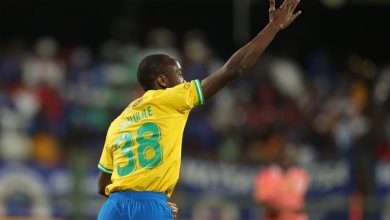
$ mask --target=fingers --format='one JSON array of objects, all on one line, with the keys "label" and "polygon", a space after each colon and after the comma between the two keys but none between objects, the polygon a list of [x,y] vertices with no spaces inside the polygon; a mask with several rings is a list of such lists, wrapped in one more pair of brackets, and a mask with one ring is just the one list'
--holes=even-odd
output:
[{"label": "fingers", "polygon": [[300,14],[301,16],[301,13],[303,12],[300,11],[296,12],[296,13],[292,15],[292,19],[290,20],[294,21]]},{"label": "fingers", "polygon": [[176,204],[171,202],[167,202],[167,203],[170,207],[174,206],[174,207],[178,206]]},{"label": "fingers", "polygon": [[286,9],[291,12],[293,12],[296,8],[298,5],[300,1],[301,0],[285,0],[281,6],[279,7],[285,9]]},{"label": "fingers", "polygon": [[174,217],[177,217],[178,209],[176,204],[171,202],[167,202],[168,206],[170,206],[171,210],[172,209]]},{"label": "fingers", "polygon": [[286,8],[289,12],[293,12],[292,8],[293,8],[295,4],[298,0],[289,0],[288,5],[287,3]]},{"label": "fingers", "polygon": [[178,208],[176,207],[172,207],[172,212],[173,210],[174,215],[177,215],[178,211]]},{"label": "fingers", "polygon": [[289,11],[293,12],[296,8],[298,5],[300,1],[301,0],[292,0],[292,2],[289,8]]},{"label": "fingers", "polygon": [[172,209],[174,218],[175,217],[177,217],[178,209],[179,208],[175,207],[173,208]]},{"label": "fingers", "polygon": [[269,11],[275,11],[275,0],[270,0],[270,7]]},{"label": "fingers", "polygon": [[284,0],[284,1],[280,7],[281,8],[288,8],[289,3],[290,5],[291,0]]}]

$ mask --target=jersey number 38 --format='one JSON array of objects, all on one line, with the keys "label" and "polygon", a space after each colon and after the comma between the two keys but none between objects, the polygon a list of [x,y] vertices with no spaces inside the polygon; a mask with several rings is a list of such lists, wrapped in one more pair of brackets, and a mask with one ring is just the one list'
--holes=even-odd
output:
[{"label": "jersey number 38", "polygon": [[[161,134],[159,126],[151,121],[140,126],[137,132],[137,136],[133,139],[133,135],[129,132],[124,133],[117,138],[114,145],[115,149],[117,149],[122,146],[121,150],[121,154],[128,158],[128,165],[122,167],[121,165],[117,164],[117,171],[119,176],[125,176],[135,171],[136,169],[136,159],[137,157],[140,167],[148,169],[152,169],[162,163],[162,150],[159,141],[161,137]],[[134,142],[136,142],[139,144],[138,149],[136,153],[138,155],[134,155],[133,147],[136,146]]]}]

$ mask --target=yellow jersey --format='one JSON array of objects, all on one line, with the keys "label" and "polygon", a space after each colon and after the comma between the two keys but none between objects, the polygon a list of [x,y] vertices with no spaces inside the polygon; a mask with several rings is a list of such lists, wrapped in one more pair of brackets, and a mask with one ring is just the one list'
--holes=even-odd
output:
[{"label": "yellow jersey", "polygon": [[106,195],[116,191],[150,191],[161,192],[170,197],[179,178],[179,174],[181,161],[181,151],[184,128],[190,112],[193,107],[204,103],[204,97],[199,79],[193,81],[180,84],[172,88],[168,88],[163,90],[149,90],[141,97],[130,103],[127,107],[111,124],[108,130],[102,154],[98,166],[101,171],[112,175],[111,178],[112,183],[107,186],[105,190]]}]

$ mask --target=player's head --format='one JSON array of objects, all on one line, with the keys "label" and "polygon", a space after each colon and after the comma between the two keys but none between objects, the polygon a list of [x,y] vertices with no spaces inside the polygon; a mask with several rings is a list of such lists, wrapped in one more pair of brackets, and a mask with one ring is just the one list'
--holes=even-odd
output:
[{"label": "player's head", "polygon": [[185,81],[182,75],[181,67],[178,61],[167,55],[161,54],[154,54],[146,57],[142,60],[138,68],[137,75],[138,81],[145,91],[151,90],[164,89],[168,88],[173,87]]},{"label": "player's head", "polygon": [[295,149],[293,149],[293,147],[282,146],[279,152],[279,154],[277,160],[277,161],[279,164],[283,169],[287,169],[292,166],[294,165],[294,161]]}]

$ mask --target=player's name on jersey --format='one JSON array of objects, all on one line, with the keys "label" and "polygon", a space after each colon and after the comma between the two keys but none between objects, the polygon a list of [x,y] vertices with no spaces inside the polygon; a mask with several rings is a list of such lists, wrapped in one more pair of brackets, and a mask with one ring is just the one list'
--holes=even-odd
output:
[{"label": "player's name on jersey", "polygon": [[121,123],[120,127],[119,129],[121,130],[125,128],[141,121],[144,119],[151,117],[153,115],[151,106],[147,106],[146,108],[142,109],[141,110],[134,113],[127,117],[126,118],[127,120]]}]

